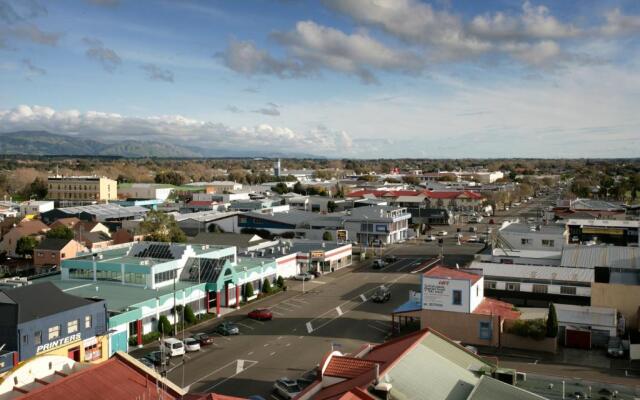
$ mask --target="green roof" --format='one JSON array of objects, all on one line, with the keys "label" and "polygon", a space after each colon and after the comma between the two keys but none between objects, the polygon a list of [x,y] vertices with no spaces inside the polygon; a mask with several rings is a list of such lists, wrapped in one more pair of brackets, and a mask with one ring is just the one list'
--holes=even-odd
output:
[{"label": "green roof", "polygon": [[[55,275],[42,278],[34,279],[34,283],[50,281],[66,293],[85,298],[97,298],[106,300],[108,310],[111,312],[122,312],[134,305],[162,296],[173,293],[173,285],[166,286],[155,290],[136,286],[124,285],[118,282],[98,281],[99,282],[75,280],[62,281],[60,275]],[[192,282],[176,281],[176,291],[199,285],[196,283]]]}]

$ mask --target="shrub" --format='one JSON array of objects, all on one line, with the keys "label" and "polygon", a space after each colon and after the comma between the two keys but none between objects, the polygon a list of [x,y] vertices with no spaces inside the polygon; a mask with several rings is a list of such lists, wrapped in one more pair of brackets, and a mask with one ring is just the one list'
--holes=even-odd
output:
[{"label": "shrub", "polygon": [[[159,339],[160,337],[160,333],[155,331],[143,335],[142,338],[142,344],[147,344]],[[132,346],[137,346],[137,335],[134,335],[129,338],[129,345]]]},{"label": "shrub", "polygon": [[161,334],[170,335],[172,332],[172,326],[168,319],[165,315],[161,315],[158,321],[158,330]]},{"label": "shrub", "polygon": [[244,292],[245,299],[247,299],[253,296],[254,296],[255,293],[254,288],[251,282],[248,282],[245,286]]},{"label": "shrub", "polygon": [[558,324],[556,311],[553,303],[549,303],[549,308],[548,315],[546,323],[546,337],[555,338],[558,334]]},{"label": "shrub", "polygon": [[276,283],[278,287],[283,288],[285,283],[284,278],[282,276],[278,276]]},{"label": "shrub", "polygon": [[544,319],[535,319],[531,320],[516,320],[510,328],[508,332],[518,336],[531,338],[535,340],[540,340],[544,339],[546,331],[546,325]]},{"label": "shrub", "polygon": [[270,294],[272,290],[271,283],[268,278],[265,278],[263,282],[262,291],[262,292],[268,294],[269,292]]},{"label": "shrub", "polygon": [[191,306],[190,305],[186,305],[184,309],[184,318],[186,323],[189,324],[194,324],[197,320],[194,312]]}]

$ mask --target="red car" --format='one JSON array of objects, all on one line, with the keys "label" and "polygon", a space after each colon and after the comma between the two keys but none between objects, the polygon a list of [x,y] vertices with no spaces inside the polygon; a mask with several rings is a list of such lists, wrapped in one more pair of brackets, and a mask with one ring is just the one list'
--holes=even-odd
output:
[{"label": "red car", "polygon": [[260,320],[271,320],[273,317],[272,312],[268,309],[255,309],[248,313],[248,317],[253,319]]},{"label": "red car", "polygon": [[213,337],[205,333],[197,333],[192,335],[192,338],[199,342],[201,346],[203,346],[210,345],[214,343],[214,341]]}]

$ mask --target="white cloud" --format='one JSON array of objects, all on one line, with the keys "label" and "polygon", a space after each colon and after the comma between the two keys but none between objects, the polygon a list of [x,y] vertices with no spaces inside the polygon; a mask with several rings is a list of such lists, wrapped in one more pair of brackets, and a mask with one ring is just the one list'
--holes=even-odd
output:
[{"label": "white cloud", "polygon": [[229,42],[227,49],[223,52],[217,54],[216,57],[220,58],[225,66],[237,72],[248,76],[257,74],[274,75],[284,78],[300,77],[308,74],[301,64],[289,59],[280,60],[272,56],[267,52],[256,47],[254,43],[247,41],[239,41],[234,39]]},{"label": "white cloud", "polygon": [[54,133],[78,135],[97,139],[108,138],[112,140],[164,140],[204,148],[222,148],[229,150],[288,151],[303,152],[309,154],[345,154],[351,146],[351,139],[345,131],[333,131],[323,126],[311,128],[304,132],[285,127],[266,124],[251,126],[232,127],[218,122],[199,120],[178,115],[167,115],[144,117],[131,117],[118,114],[95,111],[64,110],[58,111],[50,107],[22,105],[12,109],[0,111],[0,130],[7,132],[26,130],[44,130]]},{"label": "white cloud", "polygon": [[601,28],[601,32],[607,36],[628,35],[640,32],[640,16],[628,15],[623,14],[619,8],[617,8],[610,11],[605,14],[606,23]]},{"label": "white cloud", "polygon": [[85,37],[82,41],[87,47],[86,53],[85,53],[88,58],[98,61],[102,66],[104,70],[111,73],[114,72],[116,68],[122,64],[122,61],[119,55],[113,50],[104,46],[101,40],[94,38],[89,38]]},{"label": "white cloud", "polygon": [[162,68],[156,65],[157,64],[148,63],[141,65],[141,69],[146,72],[148,79],[155,81],[161,81],[173,83],[174,81],[174,75],[172,71],[167,69]]}]

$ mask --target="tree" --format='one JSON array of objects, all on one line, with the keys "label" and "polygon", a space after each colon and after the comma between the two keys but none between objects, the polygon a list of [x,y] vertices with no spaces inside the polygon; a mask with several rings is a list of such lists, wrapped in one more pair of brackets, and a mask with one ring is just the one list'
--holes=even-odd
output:
[{"label": "tree", "polygon": [[180,186],[185,183],[186,180],[184,176],[179,173],[175,171],[171,171],[167,172],[161,172],[156,175],[154,179],[155,183],[164,184],[170,184],[176,186]]},{"label": "tree", "polygon": [[271,187],[271,190],[276,193],[280,194],[284,194],[289,192],[289,190],[286,184],[282,182],[280,182],[275,185],[276,186]]},{"label": "tree", "polygon": [[184,309],[184,319],[188,324],[192,324],[196,322],[196,317],[194,312],[191,306],[187,304]]},{"label": "tree", "polygon": [[40,177],[36,177],[32,183],[26,186],[22,194],[27,199],[33,198],[38,200],[46,198],[48,191],[48,186],[46,181]]},{"label": "tree", "polygon": [[333,201],[328,201],[327,206],[327,208],[329,212],[334,212],[337,208],[337,204]]},{"label": "tree", "polygon": [[322,239],[325,241],[332,241],[333,239],[333,237],[331,233],[332,232],[326,231],[323,234]]},{"label": "tree", "polygon": [[177,224],[173,216],[157,210],[151,210],[146,215],[144,219],[139,226],[140,232],[145,235],[147,240],[161,242],[177,242],[182,243],[186,242],[186,235]]},{"label": "tree", "polygon": [[278,276],[276,283],[279,288],[280,286],[280,288],[284,287],[285,282],[283,277],[282,276]]},{"label": "tree", "polygon": [[407,184],[414,185],[419,185],[420,183],[420,179],[416,176],[407,175],[402,177],[402,181]]},{"label": "tree", "polygon": [[25,257],[29,255],[33,255],[33,251],[38,244],[38,242],[35,237],[31,236],[23,236],[17,241],[16,246],[16,254]]},{"label": "tree", "polygon": [[245,299],[247,299],[253,296],[254,296],[255,292],[254,288],[251,282],[249,282],[245,284],[244,295]]},{"label": "tree", "polygon": [[271,293],[272,289],[271,283],[270,282],[268,278],[265,278],[263,282],[262,288],[262,292],[266,294],[267,294]]},{"label": "tree", "polygon": [[161,315],[159,318],[158,322],[158,326],[157,328],[160,333],[167,335],[171,335],[173,330],[172,331],[172,326],[168,319],[166,315]]},{"label": "tree", "polygon": [[549,309],[546,324],[546,336],[552,338],[557,337],[558,333],[558,323],[557,316],[554,304],[550,302]]},{"label": "tree", "polygon": [[46,237],[50,239],[65,239],[70,240],[75,237],[74,231],[68,227],[63,225],[58,225],[53,228],[46,233]]}]

